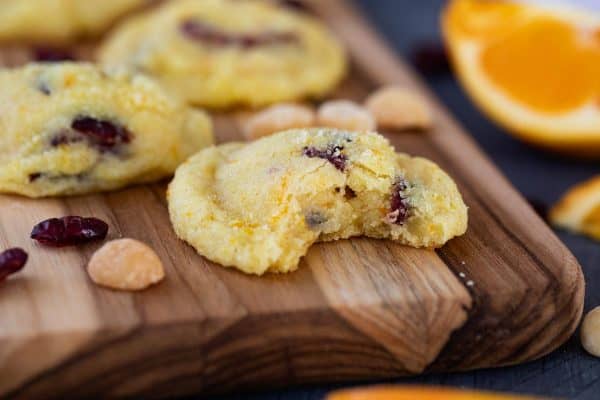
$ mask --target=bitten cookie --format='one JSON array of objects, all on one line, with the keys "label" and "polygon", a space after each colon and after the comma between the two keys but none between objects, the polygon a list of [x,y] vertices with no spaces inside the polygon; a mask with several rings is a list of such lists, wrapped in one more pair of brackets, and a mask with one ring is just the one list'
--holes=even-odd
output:
[{"label": "bitten cookie", "polygon": [[355,133],[331,129],[304,129],[283,132],[246,144],[228,144],[203,150],[179,167],[168,191],[169,211],[174,228],[179,237],[193,246],[202,255],[225,266],[233,266],[247,273],[260,275],[266,272],[288,272],[296,269],[300,259],[314,242],[342,239],[360,235],[390,239],[416,247],[439,247],[453,237],[464,233],[467,226],[467,209],[455,184],[439,167],[427,160],[396,153],[385,138],[375,133]]},{"label": "bitten cookie", "polygon": [[346,68],[345,55],[342,48],[321,23],[309,16],[291,11],[266,2],[243,0],[175,0],[156,10],[131,19],[118,28],[99,51],[99,60],[106,65],[126,65],[156,77],[169,88],[193,104],[221,108],[239,104],[257,106],[284,101],[291,101],[310,96],[321,96],[333,89],[343,76]]},{"label": "bitten cookie", "polygon": [[205,113],[191,109],[165,93],[156,83],[145,77],[121,71],[101,70],[90,64],[65,63],[61,64],[34,64],[20,69],[0,71],[0,105],[0,147],[4,150],[0,156],[0,192],[9,192],[34,197],[77,194],[114,189],[131,184],[152,181],[170,175],[180,163],[193,153],[213,143],[211,121]]},{"label": "bitten cookie", "polygon": [[103,32],[117,19],[126,13],[151,1],[152,0],[104,0],[100,1],[88,0],[2,0],[0,10],[0,41],[23,42],[30,42],[47,44],[64,43],[69,42],[81,36],[95,35]]}]

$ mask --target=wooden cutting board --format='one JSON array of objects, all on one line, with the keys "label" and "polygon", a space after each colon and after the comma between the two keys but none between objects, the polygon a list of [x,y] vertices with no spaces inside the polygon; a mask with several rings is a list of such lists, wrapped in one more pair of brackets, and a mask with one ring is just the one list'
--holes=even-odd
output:
[{"label": "wooden cutting board", "polygon": [[[471,211],[468,233],[436,251],[418,250],[387,242],[360,238],[313,246],[296,273],[280,276],[251,277],[212,264],[176,238],[169,223],[165,199],[165,184],[136,187],[117,192],[64,199],[32,200],[11,196],[0,196],[0,247],[23,246],[31,255],[25,271],[0,285],[0,398],[123,396],[153,397],[238,390],[243,388],[390,377],[434,371],[452,371],[513,364],[535,359],[555,349],[572,334],[581,316],[584,286],[581,270],[573,256],[503,177],[412,72],[387,48],[380,38],[346,2],[336,1],[313,1],[314,12],[321,15],[347,44],[355,66],[337,96],[361,100],[376,86],[395,83],[413,88],[424,94],[435,111],[435,129],[424,133],[387,133],[397,149],[436,160],[455,178]],[[42,219],[69,214],[100,217],[111,223],[110,237],[134,237],[151,245],[165,262],[167,281],[142,293],[118,293],[92,285],[83,267],[97,246],[60,249],[41,248],[28,239],[31,227]],[[215,117],[220,141],[239,139],[239,115]]]}]

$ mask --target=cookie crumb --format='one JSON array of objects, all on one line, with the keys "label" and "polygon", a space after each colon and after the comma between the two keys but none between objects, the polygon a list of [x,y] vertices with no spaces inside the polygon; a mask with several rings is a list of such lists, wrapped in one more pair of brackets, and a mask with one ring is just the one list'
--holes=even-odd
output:
[{"label": "cookie crumb", "polygon": [[600,357],[600,307],[596,307],[586,315],[581,326],[581,341],[584,348],[587,352],[596,357]]},{"label": "cookie crumb", "polygon": [[387,128],[400,130],[404,130],[412,128],[427,129],[432,126],[432,119],[431,112],[425,100],[413,91],[405,88],[392,86],[381,88],[369,96],[365,103],[366,108],[371,112],[380,128]]},{"label": "cookie crumb", "polygon": [[376,127],[375,119],[369,110],[351,101],[345,100],[336,100],[323,103],[317,113],[317,124],[320,126],[343,129],[351,131],[364,132],[374,131]]},{"label": "cookie crumb", "polygon": [[466,283],[467,286],[469,287],[473,287],[475,284],[473,280],[468,280]]},{"label": "cookie crumb", "polygon": [[88,264],[87,270],[92,281],[99,285],[120,290],[142,290],[162,280],[165,275],[163,266],[161,261],[153,249],[141,242],[133,239],[126,238],[110,241],[94,253]]},{"label": "cookie crumb", "polygon": [[463,272],[459,272],[459,277],[464,278],[466,277],[466,274]]},{"label": "cookie crumb", "polygon": [[253,140],[282,131],[295,128],[304,128],[313,126],[315,121],[315,114],[313,109],[307,106],[289,103],[285,103],[272,106],[257,113],[248,119],[242,129],[247,140]]}]

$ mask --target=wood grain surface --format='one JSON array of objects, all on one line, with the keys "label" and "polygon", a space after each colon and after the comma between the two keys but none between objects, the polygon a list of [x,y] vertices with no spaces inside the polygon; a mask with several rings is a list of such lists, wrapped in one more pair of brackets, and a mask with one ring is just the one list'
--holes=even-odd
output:
[{"label": "wood grain surface", "polygon": [[[435,111],[435,128],[427,132],[387,133],[397,149],[433,159],[448,171],[457,182],[471,211],[468,233],[436,251],[413,249],[387,242],[360,238],[313,246],[297,272],[283,276],[251,277],[213,265],[175,237],[169,222],[162,183],[103,194],[60,199],[30,200],[13,196],[0,196],[0,247],[23,246],[31,255],[25,271],[3,283],[0,292],[0,394],[3,398],[96,397],[132,396],[159,397],[315,382],[379,378],[435,371],[462,370],[518,363],[539,357],[555,349],[571,335],[581,316],[584,283],[579,265],[565,247],[520,197],[430,93],[344,0],[311,2],[311,9],[324,18],[347,45],[354,63],[351,75],[334,96],[361,100],[377,86],[392,83],[412,87],[425,95]],[[27,240],[31,227],[42,219],[67,214],[96,216],[110,222],[110,238],[132,237],[150,244],[165,262],[167,281],[142,293],[123,293],[95,287],[86,276],[84,265],[97,246],[48,250]],[[243,113],[214,116],[220,141],[238,139]]]}]

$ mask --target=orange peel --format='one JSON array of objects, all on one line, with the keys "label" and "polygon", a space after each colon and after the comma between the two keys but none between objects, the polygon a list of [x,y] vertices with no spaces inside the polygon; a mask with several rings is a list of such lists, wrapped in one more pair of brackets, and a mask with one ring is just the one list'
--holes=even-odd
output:
[{"label": "orange peel", "polygon": [[527,400],[542,399],[536,398],[477,391],[472,391],[448,388],[436,387],[406,386],[375,386],[372,387],[342,390],[331,393],[326,400],[442,400]]}]

